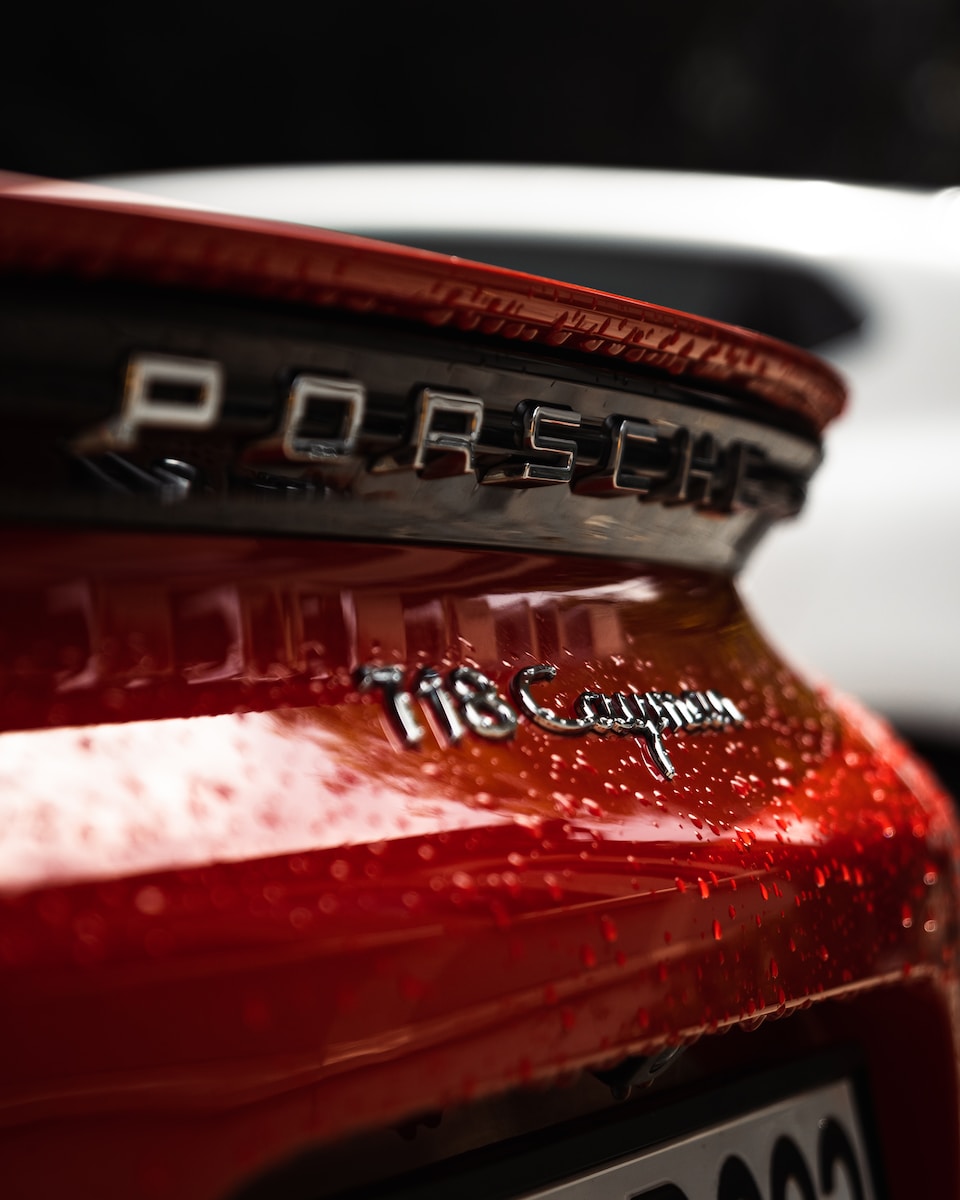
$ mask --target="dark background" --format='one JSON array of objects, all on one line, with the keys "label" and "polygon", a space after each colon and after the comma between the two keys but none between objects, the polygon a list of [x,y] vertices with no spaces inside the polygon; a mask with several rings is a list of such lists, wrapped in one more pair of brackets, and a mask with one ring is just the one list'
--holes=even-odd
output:
[{"label": "dark background", "polygon": [[172,3],[55,7],[18,0],[0,24],[0,166],[68,178],[105,172],[227,164],[372,160],[495,161],[609,164],[808,176],[914,185],[945,185],[960,181],[960,5],[952,0],[776,0],[653,5],[642,0],[589,3],[496,2],[267,3],[245,9],[236,4]]}]

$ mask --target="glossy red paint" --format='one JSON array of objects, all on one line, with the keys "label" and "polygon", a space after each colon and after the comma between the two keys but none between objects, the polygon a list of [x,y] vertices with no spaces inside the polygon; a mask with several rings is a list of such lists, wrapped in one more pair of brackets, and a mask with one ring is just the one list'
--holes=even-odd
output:
[{"label": "glossy red paint", "polygon": [[0,172],[0,270],[5,274],[124,281],[259,298],[381,317],[398,317],[429,326],[480,334],[515,344],[530,343],[584,352],[631,368],[652,369],[735,390],[750,398],[794,413],[818,431],[842,410],[844,387],[836,373],[822,361],[794,347],[756,333],[649,304],[432,253],[332,232],[187,209],[86,184],[69,184]]},{"label": "glossy red paint", "polygon": [[[9,568],[0,605],[8,638],[0,761],[8,817],[0,835],[2,1026],[10,1032],[0,1099],[0,1169],[33,1195],[52,1195],[68,1181],[100,1195],[220,1196],[253,1172],[307,1145],[614,1059],[823,1003],[826,1023],[849,1020],[835,1002],[887,984],[909,1013],[933,1013],[910,1030],[910,1054],[941,1072],[955,1045],[956,823],[948,801],[888,734],[808,688],[761,640],[729,582],[692,572],[491,553],[281,541],[8,531],[1,549]],[[514,668],[546,658],[561,667],[549,697],[562,707],[581,689],[717,687],[743,707],[747,726],[671,741],[677,779],[656,781],[632,738],[558,739],[523,721],[513,741],[404,749],[393,744],[377,701],[353,691],[350,667],[371,657],[408,664],[476,664],[504,686]],[[870,1047],[892,1179],[904,1178],[896,1140],[907,1117],[882,1054],[906,1035],[875,1016],[868,996],[857,1038]],[[950,1086],[936,1097],[937,1118],[956,1131],[954,1070],[945,1069]],[[936,1178],[956,1180],[955,1139],[934,1153]],[[234,613],[232,644],[212,620],[198,633],[197,614]]]},{"label": "glossy red paint", "polygon": [[[580,1069],[688,1043],[703,1081],[840,1044],[862,1052],[892,1196],[960,1191],[957,1071],[958,824],[950,804],[919,765],[872,719],[811,689],[765,644],[726,578],[629,562],[332,541],[45,529],[32,525],[0,534],[0,1027],[6,1033],[0,1082],[0,1172],[5,1196],[219,1197],[295,1152],[528,1086],[547,1087]],[[8,277],[105,279],[257,297],[537,343],[685,376],[790,412],[816,430],[841,407],[843,387],[826,366],[767,339],[647,305],[359,239],[175,209],[85,188],[6,177],[0,188],[0,267]],[[657,780],[631,737],[561,739],[521,720],[514,739],[445,745],[432,731],[418,752],[396,744],[376,695],[357,693],[352,672],[362,662],[479,667],[505,691],[520,666],[551,661],[560,671],[543,698],[565,711],[581,690],[717,689],[743,709],[746,725],[670,740],[676,779]],[[781,1038],[757,1025],[796,1013]]]}]

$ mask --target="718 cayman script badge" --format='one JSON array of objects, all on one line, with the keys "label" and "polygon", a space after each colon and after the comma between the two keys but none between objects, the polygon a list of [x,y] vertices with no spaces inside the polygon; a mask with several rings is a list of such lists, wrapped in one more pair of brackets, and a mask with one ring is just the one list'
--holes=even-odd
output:
[{"label": "718 cayman script badge", "polygon": [[354,676],[360,691],[379,691],[389,725],[405,747],[415,748],[422,742],[426,731],[419,711],[424,712],[437,733],[447,744],[456,745],[468,730],[488,740],[511,739],[518,726],[518,712],[539,728],[562,736],[611,735],[636,737],[653,777],[671,780],[677,773],[663,740],[670,733],[696,733],[744,724],[744,716],[732,700],[712,690],[683,691],[678,695],[660,691],[604,693],[584,690],[573,703],[574,716],[564,716],[541,704],[531,691],[533,685],[554,680],[558,668],[542,662],[517,670],[509,686],[515,709],[487,676],[474,668],[460,666],[448,671],[445,678],[435,666],[418,669],[408,687],[406,670],[398,664],[360,666]]}]

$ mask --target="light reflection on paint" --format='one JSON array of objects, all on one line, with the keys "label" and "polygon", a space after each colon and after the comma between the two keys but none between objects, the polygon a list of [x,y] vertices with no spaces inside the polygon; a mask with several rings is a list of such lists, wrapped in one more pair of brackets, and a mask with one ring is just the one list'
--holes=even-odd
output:
[{"label": "light reflection on paint", "polygon": [[[243,859],[502,823],[510,818],[448,800],[414,757],[406,762],[387,745],[376,721],[348,748],[336,732],[338,717],[328,710],[304,709],[9,733],[0,740],[0,793],[4,798],[4,819],[0,827],[0,888],[6,890]],[[374,776],[369,767],[380,757],[384,763]]]}]

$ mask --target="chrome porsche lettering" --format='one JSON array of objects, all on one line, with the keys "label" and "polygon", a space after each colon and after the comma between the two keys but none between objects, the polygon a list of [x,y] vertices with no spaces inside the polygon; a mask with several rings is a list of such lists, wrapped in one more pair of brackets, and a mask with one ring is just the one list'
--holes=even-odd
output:
[{"label": "chrome porsche lettering", "polygon": [[713,507],[714,498],[713,491],[718,481],[719,453],[715,438],[709,432],[694,438],[687,429],[679,436],[680,450],[675,479],[665,498],[673,503],[690,503],[707,508]]},{"label": "chrome porsche lettering", "polygon": [[672,457],[668,451],[664,454],[664,444],[670,440],[680,427],[653,424],[645,421],[622,420],[609,430],[611,447],[606,467],[585,475],[576,485],[575,490],[581,494],[634,493],[641,497],[649,495],[658,485],[663,483],[670,477]]},{"label": "chrome porsche lettering", "polygon": [[283,461],[306,463],[322,463],[333,459],[348,457],[354,453],[366,406],[366,394],[363,385],[357,381],[299,374],[293,379],[287,394],[281,425],[274,435],[248,448],[245,457],[248,461]]},{"label": "chrome porsche lettering", "polygon": [[[303,483],[310,494],[322,495],[325,486],[346,490],[356,472],[415,472],[425,479],[471,475],[481,484],[523,487],[566,485],[578,494],[619,496],[719,513],[766,509],[776,516],[796,511],[802,498],[802,480],[769,459],[762,446],[732,438],[726,443],[715,433],[665,419],[614,415],[601,422],[565,406],[522,400],[506,406],[468,393],[424,383],[401,390],[387,405],[370,405],[364,381],[340,376],[302,372],[291,375],[280,397],[274,432],[249,441],[234,431],[242,408],[225,410],[228,391],[226,367],[219,361],[140,351],[129,357],[117,415],[72,437],[73,454],[93,458],[119,452],[172,454],[163,444],[163,431],[177,436],[176,458],[186,453],[178,435],[209,437],[221,431],[229,438],[235,465],[275,464],[295,484]],[[644,396],[631,393],[630,406],[644,408]]]},{"label": "chrome porsche lettering", "polygon": [[582,416],[569,409],[538,405],[521,405],[518,411],[522,418],[523,435],[522,447],[529,457],[504,464],[485,473],[481,482],[488,484],[568,484],[572,481],[578,450],[577,442],[568,437],[559,437],[546,431],[551,430],[572,433],[580,427]]},{"label": "chrome porsche lettering", "polygon": [[[510,693],[521,715],[538,728],[563,736],[632,736],[640,742],[650,772],[657,778],[673,779],[677,772],[663,740],[667,734],[694,733],[744,724],[745,719],[735,702],[712,690],[681,692],[679,696],[661,691],[604,693],[590,690],[581,692],[573,702],[574,717],[561,716],[534,697],[531,687],[556,679],[557,667],[541,662],[518,670],[510,682]],[[363,665],[354,674],[360,692],[379,690],[388,724],[404,746],[412,748],[421,745],[426,731],[417,714],[414,700],[418,700],[438,736],[447,744],[456,745],[467,729],[486,740],[502,740],[514,736],[519,716],[484,673],[469,667],[453,668],[444,679],[435,667],[420,668],[410,689],[403,688],[404,670],[400,665]]]},{"label": "chrome porsche lettering", "polygon": [[148,427],[172,430],[198,431],[212,428],[218,419],[224,398],[224,371],[220,363],[213,360],[195,359],[165,354],[133,354],[127,364],[119,414],[82,436],[74,444],[75,451],[82,454],[131,449],[136,446],[141,429]]},{"label": "chrome porsche lettering", "polygon": [[375,461],[372,470],[379,472],[413,469],[426,477],[436,477],[470,473],[475,470],[474,455],[484,411],[483,403],[479,399],[446,393],[430,388],[423,388],[417,398],[413,432],[409,444]]}]

